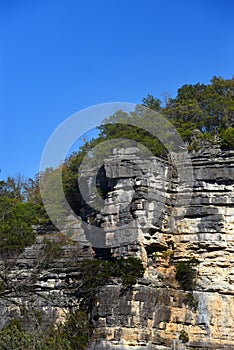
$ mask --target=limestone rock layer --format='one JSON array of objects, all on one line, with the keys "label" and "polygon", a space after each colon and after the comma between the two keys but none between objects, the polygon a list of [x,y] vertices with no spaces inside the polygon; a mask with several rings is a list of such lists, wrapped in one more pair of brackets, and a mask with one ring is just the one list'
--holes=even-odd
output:
[{"label": "limestone rock layer", "polygon": [[[42,253],[44,236],[38,236],[36,243],[24,251],[9,267],[7,273],[9,293],[6,298],[1,298],[1,328],[13,317],[19,317],[26,327],[30,328],[30,322],[24,315],[23,308],[35,315],[35,309],[42,312],[42,322],[46,327],[51,321],[62,320],[70,309],[79,307],[74,289],[74,281],[80,278],[76,262],[83,258],[93,259],[95,254],[101,258],[110,257],[135,256],[141,258],[145,267],[145,274],[131,290],[123,291],[118,279],[103,287],[97,294],[92,314],[99,337],[89,349],[154,350],[187,349],[234,349],[234,152],[224,152],[216,150],[191,154],[194,181],[191,189],[191,177],[181,183],[178,170],[170,160],[156,158],[144,159],[131,150],[131,152],[117,152],[107,159],[95,179],[99,182],[99,190],[92,192],[95,186],[92,168],[83,171],[83,180],[90,184],[86,200],[87,211],[81,212],[80,225],[75,222],[73,233],[62,245],[63,257],[46,257]],[[176,278],[176,266],[182,261],[190,260],[193,256],[199,262],[194,268],[196,279],[192,290],[183,290]],[[92,236],[96,227],[99,229],[101,240],[100,246],[96,248]],[[47,233],[48,238],[54,236],[59,243],[61,239],[59,234]],[[43,259],[48,259],[47,269],[39,267]],[[97,205],[97,195],[102,191],[102,199]],[[16,290],[9,286],[13,284],[21,286]],[[178,205],[178,194],[181,198]],[[72,215],[67,219],[72,221]]]}]

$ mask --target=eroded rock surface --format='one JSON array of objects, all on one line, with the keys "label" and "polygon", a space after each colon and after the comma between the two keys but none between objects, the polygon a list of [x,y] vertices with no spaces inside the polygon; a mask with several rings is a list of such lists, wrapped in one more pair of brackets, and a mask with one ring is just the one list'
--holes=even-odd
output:
[{"label": "eroded rock surface", "polygon": [[[62,319],[68,310],[78,305],[72,286],[79,273],[76,262],[83,258],[93,258],[95,254],[100,256],[136,256],[142,259],[146,268],[144,277],[130,290],[122,292],[118,280],[104,287],[97,296],[96,304],[92,312],[101,340],[92,345],[92,349],[160,350],[179,349],[234,349],[234,160],[234,152],[223,152],[217,149],[205,152],[191,154],[194,178],[194,184],[190,203],[181,201],[180,206],[174,204],[179,191],[190,191],[186,185],[181,189],[178,181],[177,170],[170,161],[156,158],[143,159],[134,151],[122,153],[118,151],[107,159],[99,172],[104,180],[99,180],[99,191],[102,195],[102,200],[96,205],[96,197],[91,190],[97,186],[89,169],[81,175],[90,183],[90,191],[87,195],[86,205],[95,210],[83,211],[82,220],[91,224],[87,227],[75,222],[74,231],[70,238],[75,239],[63,243],[63,255],[59,258],[55,255],[48,264],[47,269],[40,270],[39,265],[37,276],[32,275],[39,260],[44,238],[38,236],[37,243],[27,249],[8,272],[13,284],[22,283],[22,288],[9,293],[7,299],[1,299],[1,327],[14,315],[21,318],[26,326],[30,324],[22,313],[22,305],[31,310],[39,310],[43,315],[43,321],[46,325],[53,319]],[[175,278],[177,262],[191,258],[198,259],[196,287],[193,292],[183,291]],[[99,228],[102,241],[97,250],[92,245],[92,233],[95,227]],[[82,237],[83,247],[78,245],[79,237]],[[188,335],[188,341],[184,342],[183,334]]]}]

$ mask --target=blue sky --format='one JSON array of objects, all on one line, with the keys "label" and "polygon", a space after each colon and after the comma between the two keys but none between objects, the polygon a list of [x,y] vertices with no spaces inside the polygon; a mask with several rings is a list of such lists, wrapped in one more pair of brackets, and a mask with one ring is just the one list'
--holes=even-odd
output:
[{"label": "blue sky", "polygon": [[19,174],[32,177],[38,172],[41,155],[47,141],[54,129],[65,119],[81,109],[97,104],[115,101],[138,103],[149,93],[160,98],[166,93],[174,97],[178,88],[184,84],[197,82],[208,83],[213,75],[231,78],[234,74],[234,2],[226,0],[167,1],[147,0],[88,0],[84,1],[76,0],[5,1],[0,0],[0,102],[1,124],[0,147],[0,179]]}]

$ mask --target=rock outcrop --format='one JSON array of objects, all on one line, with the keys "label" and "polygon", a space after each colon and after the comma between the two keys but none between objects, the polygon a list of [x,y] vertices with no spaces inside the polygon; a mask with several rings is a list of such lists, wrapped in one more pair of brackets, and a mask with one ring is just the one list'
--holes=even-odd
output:
[{"label": "rock outcrop", "polygon": [[[32,316],[41,311],[45,325],[56,319],[62,320],[67,311],[77,306],[77,300],[74,293],[74,282],[79,276],[77,262],[82,258],[105,257],[137,256],[141,258],[146,269],[145,274],[132,289],[122,292],[118,279],[103,287],[97,296],[92,315],[99,337],[90,349],[162,350],[177,349],[234,349],[234,157],[234,152],[223,152],[218,149],[191,154],[194,180],[193,188],[180,187],[177,170],[169,160],[157,158],[143,159],[132,149],[125,153],[117,152],[106,160],[99,172],[97,193],[101,194],[102,200],[96,205],[96,199],[92,191],[96,184],[91,185],[86,197],[86,204],[89,210],[83,212],[80,226],[76,220],[74,233],[65,239],[58,234],[48,234],[47,238],[55,237],[62,247],[62,255],[55,251],[54,256],[46,257],[46,243],[43,236],[38,236],[37,241],[32,247],[28,247],[9,267],[7,273],[9,284],[20,285],[15,290],[9,287],[7,298],[1,299],[1,327],[13,316],[20,318],[29,329],[31,325],[23,311],[23,306]],[[182,289],[176,278],[176,266],[179,262],[188,260],[193,257],[198,260],[195,285],[186,292]],[[101,241],[98,247],[92,245],[92,233],[95,227],[99,230]],[[89,169],[82,174],[84,181],[93,182],[93,171]],[[179,192],[183,194],[189,193],[190,200],[181,200],[180,205],[176,205],[176,198]],[[75,242],[85,236],[91,245],[81,246]],[[40,269],[40,262],[48,260],[47,268]],[[91,224],[82,229],[82,220]]]}]

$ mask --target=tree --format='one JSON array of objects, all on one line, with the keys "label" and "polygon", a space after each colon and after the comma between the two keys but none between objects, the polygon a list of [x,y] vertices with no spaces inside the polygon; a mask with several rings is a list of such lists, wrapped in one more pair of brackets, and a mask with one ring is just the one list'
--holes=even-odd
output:
[{"label": "tree", "polygon": [[16,199],[2,196],[0,199],[0,251],[7,251],[18,250],[23,248],[28,245],[32,244],[35,238],[35,235],[33,231],[32,225],[36,223],[36,207],[28,203],[23,203]]},{"label": "tree", "polygon": [[222,130],[221,133],[222,145],[224,149],[234,149],[234,127],[231,127],[225,130]]},{"label": "tree", "polygon": [[159,111],[161,107],[161,100],[158,98],[156,98],[152,95],[148,94],[147,97],[142,99],[142,105],[145,107],[155,110],[155,111]]},{"label": "tree", "polygon": [[1,180],[0,183],[0,251],[15,251],[20,250],[33,243],[35,236],[32,225],[39,223],[39,221],[45,214],[40,196],[38,183],[32,179],[27,180],[22,176],[15,177],[17,178],[8,177],[6,181]]},{"label": "tree", "polygon": [[[213,77],[210,84],[207,85],[198,83],[194,85],[183,85],[178,91],[176,98],[172,99],[168,105],[162,111],[176,127],[186,141],[190,140],[193,130],[197,129],[204,133],[210,134],[211,136],[218,135],[222,138],[223,131],[234,126],[234,79],[226,80],[219,77]],[[232,148],[231,142],[227,144]]]}]

